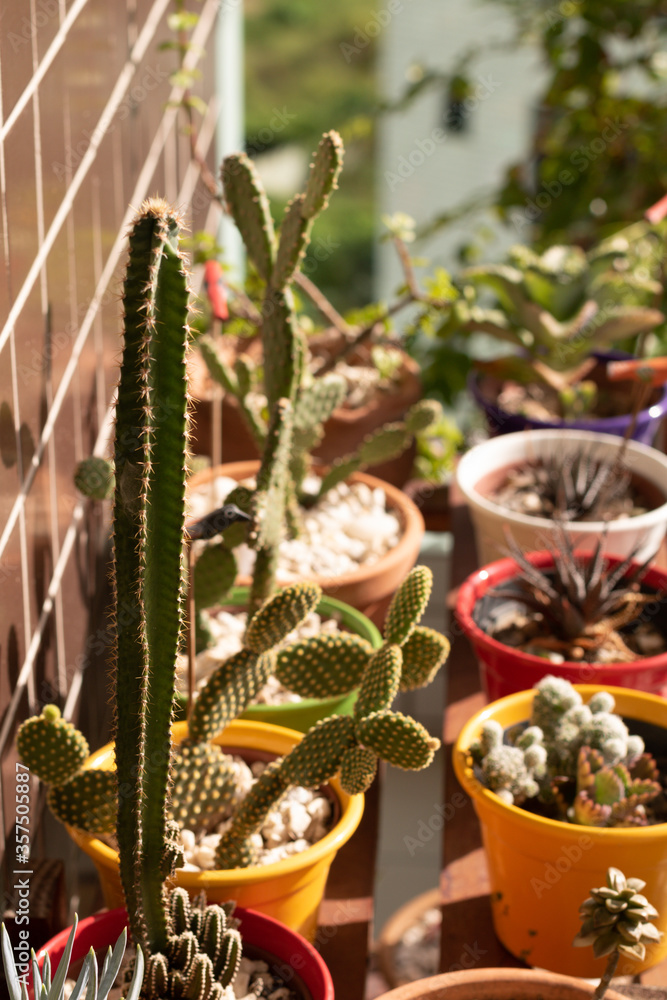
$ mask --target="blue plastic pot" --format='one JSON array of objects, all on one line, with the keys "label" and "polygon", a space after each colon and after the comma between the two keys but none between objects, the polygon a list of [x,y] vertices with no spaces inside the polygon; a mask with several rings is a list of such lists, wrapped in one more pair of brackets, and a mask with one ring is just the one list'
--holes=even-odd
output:
[{"label": "blue plastic pot", "polygon": [[[477,373],[472,371],[468,379],[468,387],[476,403],[485,413],[490,432],[493,436],[528,429],[571,429],[593,431],[615,435],[623,437],[631,420],[630,414],[604,418],[596,417],[581,417],[574,420],[556,420],[549,422],[531,419],[520,414],[509,413],[483,396]],[[648,408],[640,411],[632,438],[646,445],[651,445],[656,435],[662,419],[667,412],[667,387],[666,385],[659,400]],[[594,356],[604,363],[632,357],[626,353],[618,351],[596,352]]]}]

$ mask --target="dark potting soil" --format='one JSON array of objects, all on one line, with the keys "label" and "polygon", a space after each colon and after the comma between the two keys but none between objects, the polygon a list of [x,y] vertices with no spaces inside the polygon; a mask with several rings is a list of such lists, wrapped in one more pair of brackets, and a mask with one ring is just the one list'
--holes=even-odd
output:
[{"label": "dark potting soil", "polygon": [[[554,627],[538,612],[526,607],[521,598],[521,590],[515,579],[502,585],[504,596],[499,596],[492,590],[477,600],[473,612],[473,620],[486,634],[505,645],[556,663],[567,661],[595,663],[628,662],[627,655],[615,654],[613,645],[603,646],[599,649],[585,649],[579,646],[580,655],[567,655],[567,649],[550,648],[550,640],[554,638]],[[667,602],[663,599],[648,603],[635,620],[619,629],[618,634],[636,659],[667,653]],[[656,589],[641,584],[641,593],[658,597]],[[516,598],[511,596],[511,591],[516,591]]]}]

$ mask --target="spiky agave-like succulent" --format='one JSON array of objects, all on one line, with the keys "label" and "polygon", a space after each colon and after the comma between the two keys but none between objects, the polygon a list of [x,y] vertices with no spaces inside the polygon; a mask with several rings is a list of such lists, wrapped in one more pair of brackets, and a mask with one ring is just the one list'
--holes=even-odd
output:
[{"label": "spiky agave-like succulent", "polygon": [[561,523],[556,521],[556,537],[548,547],[553,557],[553,567],[543,570],[534,565],[508,533],[507,541],[510,552],[520,570],[512,582],[516,589],[504,586],[494,589],[494,595],[518,598],[529,610],[542,616],[548,629],[547,635],[531,635],[527,643],[531,650],[556,650],[568,660],[594,659],[596,650],[606,644],[608,660],[612,658],[621,662],[638,658],[626,645],[619,630],[636,620],[645,604],[655,600],[657,596],[640,593],[640,583],[650,564],[652,557],[642,564],[633,566],[635,552],[612,567],[603,552],[603,538],[599,539],[591,555],[584,557],[575,552],[572,539],[568,536]]},{"label": "spiky agave-like succulent", "polygon": [[557,518],[563,522],[580,521],[604,521],[608,511],[622,509],[624,514],[632,510],[628,489],[631,479],[619,453],[601,457],[591,448],[582,446],[563,452],[543,456],[535,463],[509,473],[507,481],[493,496],[503,506],[531,515]]},{"label": "spiky agave-like succulent", "polygon": [[[86,1000],[106,1000],[119,972],[126,946],[127,933],[124,928],[113,949],[109,946],[102,968],[98,971],[96,954],[91,947],[84,960],[75,984],[70,994],[72,1000],[78,1000],[85,992]],[[79,918],[75,913],[73,925],[60,961],[56,970],[52,972],[50,958],[46,955],[40,968],[33,949],[31,955],[33,986],[32,994],[36,1000],[62,1000]],[[0,927],[1,947],[5,979],[9,1000],[28,1000],[28,967],[23,972],[17,965],[9,936],[4,923]],[[138,1000],[144,972],[144,958],[139,946],[135,956],[133,973],[124,1000]]]}]

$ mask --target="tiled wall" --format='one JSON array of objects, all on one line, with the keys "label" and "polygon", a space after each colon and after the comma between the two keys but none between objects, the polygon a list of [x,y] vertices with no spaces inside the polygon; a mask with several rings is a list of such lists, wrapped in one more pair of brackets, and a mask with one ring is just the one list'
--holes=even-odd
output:
[{"label": "tiled wall", "polygon": [[[93,706],[106,701],[105,548],[108,525],[104,507],[81,501],[72,483],[76,462],[92,453],[105,454],[112,426],[110,408],[119,350],[119,284],[128,219],[146,195],[158,193],[183,209],[195,229],[215,224],[216,214],[191,162],[178,103],[182,93],[170,85],[169,75],[175,68],[175,52],[158,48],[171,35],[167,22],[172,0],[2,0],[0,26],[0,229],[4,273],[0,278],[0,753],[2,761],[0,852],[11,840],[15,809],[15,730],[20,721],[48,701],[57,701],[68,717],[77,719],[83,699],[90,729],[103,725]],[[220,0],[200,0],[192,6],[200,15],[190,59],[199,59],[202,75],[196,89],[209,100],[213,73],[213,30]],[[205,154],[212,140],[215,106],[212,100],[199,133]]]}]

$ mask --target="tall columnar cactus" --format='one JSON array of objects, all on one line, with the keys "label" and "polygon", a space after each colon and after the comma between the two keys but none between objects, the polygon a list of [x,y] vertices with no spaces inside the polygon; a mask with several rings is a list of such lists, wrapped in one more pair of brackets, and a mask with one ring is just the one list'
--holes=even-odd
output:
[{"label": "tall columnar cactus", "polygon": [[278,542],[285,531],[297,535],[300,521],[297,503],[309,507],[350,474],[398,455],[408,446],[411,435],[434,422],[437,415],[430,403],[416,404],[405,423],[391,424],[365,439],[356,453],[342,457],[322,480],[318,493],[304,493],[303,484],[311,465],[310,453],[323,437],[324,424],[345,398],[345,380],[332,372],[316,378],[307,370],[307,346],[296,317],[290,286],[308,244],[313,220],[326,206],[342,166],[343,148],[340,136],[334,131],[325,134],[316,150],[304,193],[297,194],[288,205],[279,232],[275,233],[268,200],[252,161],[244,153],[234,154],[223,160],[222,175],[226,204],[244,240],[248,255],[265,284],[261,318],[264,389],[267,399],[269,418],[268,426],[251,402],[248,370],[230,370],[210,337],[202,336],[197,341],[213,377],[234,396],[263,455],[257,496],[249,506],[256,521],[247,541],[258,551],[250,606],[253,612],[274,589]]},{"label": "tall columnar cactus", "polygon": [[425,609],[431,589],[431,573],[426,567],[416,567],[396,593],[387,615],[383,645],[376,651],[369,650],[362,640],[352,637],[322,641],[322,637],[295,643],[279,654],[281,673],[300,680],[303,690],[327,694],[338,687],[338,679],[329,680],[331,661],[339,663],[344,653],[347,677],[361,682],[354,716],[333,716],[317,723],[291,752],[267,769],[240,806],[230,826],[221,839],[216,854],[216,862],[223,868],[244,867],[253,862],[250,835],[260,828],[268,811],[291,785],[319,786],[340,771],[342,787],[351,794],[363,792],[374,779],[378,758],[405,769],[422,769],[430,763],[439,744],[418,722],[390,708],[399,689],[411,689],[429,681],[446,658],[449,646],[446,638],[428,629],[419,629],[418,622]]},{"label": "tall columnar cactus", "polygon": [[[181,928],[172,913],[164,884],[180,858],[173,824],[168,815],[168,795],[171,773],[171,723],[177,653],[182,625],[182,561],[187,423],[186,354],[188,297],[186,268],[178,249],[179,220],[164,202],[152,199],[143,205],[129,235],[129,255],[123,293],[124,345],[116,411],[114,531],[116,738],[116,834],[119,847],[121,878],[133,936],[146,954],[148,972],[143,995],[153,998],[189,996],[201,1000],[220,1000],[231,995],[227,965],[234,973],[237,950],[231,937],[224,953],[210,953],[207,916]],[[49,796],[58,800],[70,822],[76,822],[73,807],[90,809],[99,788],[108,792],[109,773],[79,770],[86,743],[48,706],[41,717],[25,724],[18,738],[23,752],[45,778],[57,781]],[[108,811],[108,793],[102,809],[91,809],[96,814]],[[211,917],[222,930],[221,916]]]}]

